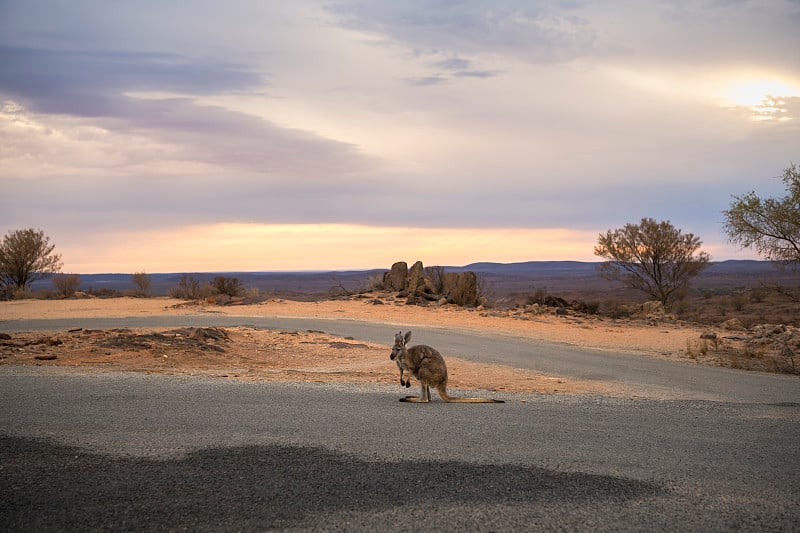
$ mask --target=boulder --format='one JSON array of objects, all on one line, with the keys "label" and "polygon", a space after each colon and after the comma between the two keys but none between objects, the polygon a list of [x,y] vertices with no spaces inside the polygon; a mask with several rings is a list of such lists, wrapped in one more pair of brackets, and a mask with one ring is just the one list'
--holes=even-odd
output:
[{"label": "boulder", "polygon": [[400,291],[405,290],[408,273],[408,268],[407,263],[401,261],[393,264],[390,271],[385,273],[383,283],[385,290]]},{"label": "boulder", "polygon": [[426,285],[423,265],[421,261],[416,261],[409,270],[406,280],[405,291],[409,296],[422,296],[425,292]]},{"label": "boulder", "polygon": [[526,313],[539,315],[541,311],[540,305],[538,303],[534,303],[527,306],[524,311]]},{"label": "boulder", "polygon": [[443,285],[444,295],[448,301],[460,306],[476,306],[478,302],[477,275],[471,271],[466,271],[458,274],[454,273],[445,273],[443,277]]},{"label": "boulder", "polygon": [[654,318],[663,316],[665,312],[664,304],[660,301],[648,301],[641,304],[641,314],[649,318],[654,316]]},{"label": "boulder", "polygon": [[737,318],[733,318],[723,322],[721,325],[723,329],[730,331],[744,331],[745,329],[741,321]]},{"label": "boulder", "polygon": [[787,331],[787,327],[782,324],[762,324],[760,325],[755,325],[752,329],[753,336],[757,338],[772,337],[780,336]]}]

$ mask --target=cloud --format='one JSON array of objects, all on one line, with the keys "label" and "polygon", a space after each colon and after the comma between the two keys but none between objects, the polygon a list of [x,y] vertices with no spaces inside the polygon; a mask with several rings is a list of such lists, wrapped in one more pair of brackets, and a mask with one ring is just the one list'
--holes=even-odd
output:
[{"label": "cloud", "polygon": [[69,114],[83,116],[115,116],[118,108],[125,105],[124,92],[155,90],[198,95],[257,88],[264,84],[260,75],[238,66],[186,58],[170,54],[92,51],[68,51],[0,46],[0,92],[27,100],[32,109],[39,112]]},{"label": "cloud", "polygon": [[759,65],[791,72],[798,67],[792,53],[800,44],[796,28],[800,22],[800,6],[796,0],[773,0],[768,9],[758,0],[709,1],[699,0],[676,3],[670,0],[610,0],[605,2],[548,0],[533,2],[526,0],[499,0],[490,4],[479,0],[410,0],[406,2],[384,2],[377,0],[354,0],[332,3],[326,8],[337,24],[405,46],[420,56],[445,53],[463,60],[492,57],[504,62],[519,61],[544,65],[581,60],[620,60],[651,65],[656,62],[679,64],[706,65],[729,62],[731,58],[749,65]]},{"label": "cloud", "polygon": [[[218,93],[257,90],[264,85],[261,75],[233,65],[193,60],[168,54],[149,54],[61,51],[7,47],[0,47],[0,95],[7,95],[6,113],[0,119],[38,123],[40,132],[61,131],[64,142],[89,130],[116,135],[118,150],[126,151],[123,137],[152,139],[151,149],[137,152],[129,151],[125,163],[130,166],[157,164],[160,160],[183,161],[190,167],[201,164],[268,174],[290,171],[297,175],[356,172],[365,168],[365,159],[354,146],[295,129],[280,127],[257,116],[215,106],[198,104],[195,98]],[[180,97],[138,97],[134,95],[149,92],[186,94]],[[6,126],[7,143],[24,152],[19,140]],[[32,143],[35,131],[28,127],[26,133]],[[50,135],[48,142],[57,142],[60,138]],[[64,116],[76,117],[69,125]],[[13,113],[8,112],[9,105],[16,106]]]},{"label": "cloud", "polygon": [[[153,229],[233,223],[362,225],[371,227],[480,228],[570,228],[597,232],[648,216],[665,219],[710,241],[731,195],[758,189],[795,157],[800,119],[796,95],[786,94],[757,112],[774,120],[753,121],[754,109],[724,107],[714,99],[725,85],[773,78],[791,85],[796,67],[798,2],[776,0],[768,11],[753,1],[664,1],[502,0],[490,3],[477,0],[344,1],[192,3],[179,0],[165,7],[152,0],[129,4],[91,0],[63,3],[30,0],[0,4],[0,157],[3,185],[0,226],[62,228],[85,234],[129,228]],[[747,70],[740,63],[760,65]]]},{"label": "cloud", "polygon": [[456,57],[452,57],[434,63],[434,65],[446,71],[451,72],[454,77],[459,78],[465,78],[469,77],[478,78],[490,78],[498,75],[499,71],[495,70],[481,70],[473,67],[474,62],[472,61]]},{"label": "cloud", "polygon": [[420,77],[404,78],[408,83],[413,86],[429,86],[440,85],[448,82],[450,78],[442,76],[423,76],[425,77]]},{"label": "cloud", "polygon": [[513,0],[502,0],[488,4],[480,0],[456,2],[445,0],[413,0],[405,2],[382,2],[371,0],[358,0],[349,2],[341,2],[328,6],[329,12],[337,17],[339,23],[348,28],[383,36],[388,39],[405,44],[418,51],[427,52],[444,50],[460,55],[491,53],[523,56],[529,61],[546,63],[570,59],[581,55],[592,49],[594,38],[592,30],[574,11],[555,2],[532,2]]},{"label": "cloud", "polygon": [[219,106],[200,103],[205,96],[259,90],[264,86],[263,76],[241,66],[163,54],[33,49],[4,46],[0,52],[0,145],[0,162],[6,193],[0,224],[16,224],[23,220],[58,220],[59,214],[47,206],[56,201],[84,231],[101,222],[107,226],[155,226],[186,221],[272,218],[275,212],[294,220],[326,211],[307,202],[327,203],[334,193],[364,187],[359,182],[377,163],[353,145],[294,128],[279,126],[259,116]]},{"label": "cloud", "polygon": [[462,78],[490,78],[498,75],[499,71],[493,70],[465,70],[463,71],[458,71],[454,73],[454,76]]},{"label": "cloud", "polygon": [[469,70],[473,62],[468,60],[456,57],[452,57],[447,59],[439,61],[435,63],[436,66],[445,70],[454,71],[458,72],[459,71]]}]

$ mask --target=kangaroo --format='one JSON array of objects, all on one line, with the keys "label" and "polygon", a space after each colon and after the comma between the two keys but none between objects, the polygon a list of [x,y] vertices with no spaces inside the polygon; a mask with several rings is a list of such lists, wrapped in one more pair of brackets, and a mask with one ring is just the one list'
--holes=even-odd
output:
[{"label": "kangaroo", "polygon": [[[421,396],[407,396],[399,400],[403,402],[426,403],[431,401],[430,386],[435,387],[439,395],[445,402],[462,403],[504,403],[504,401],[488,398],[456,398],[448,396],[446,388],[448,379],[445,361],[437,350],[427,345],[417,345],[409,348],[405,347],[411,338],[411,331],[407,331],[404,336],[401,332],[395,335],[395,340],[390,359],[395,360],[400,368],[402,384],[404,371],[410,373],[421,382]],[[405,386],[409,386],[408,381]]]}]

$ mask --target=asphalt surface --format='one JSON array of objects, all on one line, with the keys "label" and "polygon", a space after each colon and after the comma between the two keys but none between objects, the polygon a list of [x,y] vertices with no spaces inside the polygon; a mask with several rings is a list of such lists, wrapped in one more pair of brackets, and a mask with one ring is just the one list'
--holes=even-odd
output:
[{"label": "asphalt surface", "polygon": [[[506,404],[404,404],[396,400],[406,392],[397,385],[266,384],[233,380],[120,373],[85,374],[71,369],[0,366],[0,529],[8,531],[157,530],[256,531],[260,530],[621,531],[797,531],[800,523],[800,396],[791,378],[732,371],[710,374],[728,385],[707,384],[717,399],[702,399],[702,383],[676,386],[673,400],[620,399],[591,396],[497,394]],[[438,333],[449,351],[463,343],[481,354],[515,354],[568,353],[573,347],[530,344],[512,349],[514,338],[489,335],[482,350],[464,332],[421,329],[418,336]],[[344,329],[361,326],[344,321],[315,329],[371,340],[386,336],[387,326],[354,335]],[[755,393],[752,375],[780,392]],[[725,392],[741,383],[742,394]]]}]

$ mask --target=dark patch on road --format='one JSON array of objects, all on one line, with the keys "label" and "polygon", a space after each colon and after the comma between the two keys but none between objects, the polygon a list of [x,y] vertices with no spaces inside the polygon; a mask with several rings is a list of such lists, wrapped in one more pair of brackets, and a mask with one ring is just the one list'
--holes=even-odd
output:
[{"label": "dark patch on road", "polygon": [[[218,342],[231,340],[228,334],[223,328],[208,327],[210,328],[183,328],[161,333],[134,333],[127,330],[111,330],[113,334],[97,342],[100,347],[132,350],[169,349],[176,348],[225,352],[223,348],[215,344],[209,344],[209,340]],[[107,332],[100,332],[100,336],[105,336]]]},{"label": "dark patch on road", "polygon": [[394,462],[369,461],[323,449],[276,445],[205,449],[173,460],[100,455],[43,440],[6,436],[0,438],[0,522],[6,530],[56,531],[73,530],[250,530],[279,529],[314,524],[318,516],[354,512],[380,512],[400,508],[432,509],[458,505],[528,504],[606,502],[612,505],[651,497],[666,492],[660,485],[612,476],[562,472],[516,465],[479,465],[454,461]]}]

